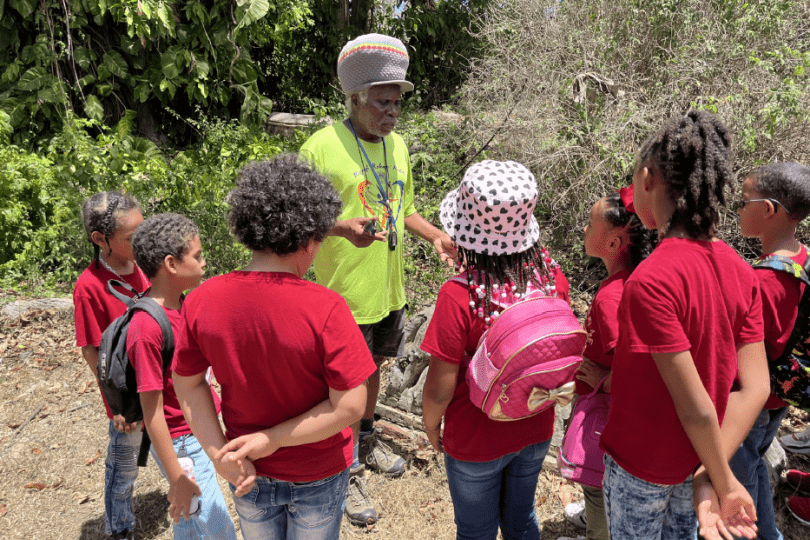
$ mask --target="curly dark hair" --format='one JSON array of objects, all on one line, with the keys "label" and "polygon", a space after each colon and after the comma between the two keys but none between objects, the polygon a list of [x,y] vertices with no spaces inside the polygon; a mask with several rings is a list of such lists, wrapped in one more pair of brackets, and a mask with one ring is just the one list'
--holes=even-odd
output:
[{"label": "curly dark hair", "polygon": [[137,264],[149,279],[155,278],[166,256],[171,255],[180,260],[188,253],[191,243],[195,237],[199,236],[199,229],[191,220],[184,216],[172,213],[163,213],[151,217],[143,222],[137,229],[132,240],[133,251]]},{"label": "curly dark hair", "polygon": [[659,132],[651,136],[641,147],[635,167],[650,166],[666,181],[671,199],[675,202],[675,210],[670,220],[661,230],[663,236],[672,226],[682,226],[691,238],[711,237],[715,235],[720,214],[720,207],[725,205],[724,188],[731,178],[731,163],[729,155],[730,137],[727,129],[717,117],[704,111],[691,110],[684,117],[674,118],[667,122]]},{"label": "curly dark hair", "polygon": [[777,200],[787,209],[788,215],[792,220],[801,221],[810,214],[810,169],[798,163],[775,163],[759,167],[747,176],[753,180],[753,188],[764,197]]},{"label": "curly dark hair", "polygon": [[605,196],[605,206],[604,217],[612,227],[626,228],[629,239],[629,251],[631,268],[635,268],[652,250],[653,245],[652,232],[646,229],[637,215],[627,210],[618,192]]},{"label": "curly dark hair", "polygon": [[332,184],[324,177],[293,154],[285,154],[268,161],[250,163],[240,171],[236,187],[228,194],[230,230],[242,244],[254,251],[269,250],[278,255],[290,254],[307,245],[310,240],[322,241],[333,227],[342,207],[342,201]]},{"label": "curly dark hair", "polygon": [[[542,248],[533,246],[523,252],[499,255],[484,254],[458,246],[459,260],[465,261],[471,312],[484,319],[489,325],[491,318],[497,314],[488,310],[493,301],[493,293],[497,295],[505,289],[521,294],[526,293],[529,282],[540,290],[547,286],[554,287],[555,281],[551,270],[556,264]],[[486,312],[483,306],[487,306]]]},{"label": "curly dark hair", "polygon": [[[119,227],[117,218],[122,213],[134,209],[142,211],[140,204],[133,196],[113,191],[108,191],[95,194],[86,200],[82,206],[82,221],[88,240],[93,244],[95,267],[99,268],[99,261],[100,247],[92,241],[91,234],[97,231],[104,235],[105,241],[109,244],[109,239]],[[110,249],[109,255],[113,251]]]}]

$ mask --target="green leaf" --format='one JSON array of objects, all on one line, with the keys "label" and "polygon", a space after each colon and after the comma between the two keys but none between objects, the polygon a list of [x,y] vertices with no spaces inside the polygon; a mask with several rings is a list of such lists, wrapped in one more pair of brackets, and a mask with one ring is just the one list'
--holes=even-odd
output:
[{"label": "green leaf", "polygon": [[159,87],[161,91],[168,91],[171,98],[174,98],[175,93],[177,88],[175,84],[168,80],[164,79],[160,83]]},{"label": "green leaf", "polygon": [[6,83],[10,83],[14,81],[18,78],[20,70],[20,65],[17,61],[9,64],[6,70],[3,74],[2,78],[2,82]]},{"label": "green leaf", "polygon": [[104,115],[104,111],[103,107],[101,103],[96,96],[91,94],[92,95],[87,96],[86,103],[84,110],[87,116],[99,122],[103,120]]},{"label": "green leaf", "polygon": [[194,68],[195,76],[199,79],[206,79],[210,71],[210,66],[208,62],[204,60],[198,60]]},{"label": "green leaf", "polygon": [[236,27],[236,31],[261,19],[269,12],[269,0],[240,0],[237,2],[244,10],[244,14]]},{"label": "green leaf", "polygon": [[35,0],[9,0],[9,5],[15,9],[25,18],[29,17],[33,13],[39,1]]},{"label": "green leaf", "polygon": [[164,76],[168,79],[173,79],[179,76],[180,71],[176,61],[177,61],[177,50],[171,49],[161,55],[161,68]]},{"label": "green leaf", "polygon": [[31,91],[39,89],[45,82],[46,70],[41,67],[33,67],[24,73],[20,79],[17,86],[20,90]]},{"label": "green leaf", "polygon": [[121,78],[125,78],[128,74],[127,64],[126,62],[120,53],[114,50],[110,50],[105,53],[103,58],[103,62],[112,75]]},{"label": "green leaf", "polygon": [[92,62],[96,60],[96,55],[90,50],[86,48],[82,47],[75,47],[73,53],[75,62],[83,69],[88,69]]},{"label": "green leaf", "polygon": [[118,135],[122,137],[130,134],[135,124],[135,120],[137,116],[136,111],[130,109],[126,109],[124,115],[121,119],[116,126],[115,130]]},{"label": "green leaf", "polygon": [[95,91],[99,96],[104,97],[108,96],[111,92],[112,88],[111,84],[105,83],[96,84]]},{"label": "green leaf", "polygon": [[142,103],[146,101],[149,96],[151,91],[150,86],[147,82],[141,82],[134,90],[134,94],[136,98]]},{"label": "green leaf", "polygon": [[94,83],[96,79],[94,75],[90,74],[83,77],[78,81],[80,86],[83,87],[87,86]]}]

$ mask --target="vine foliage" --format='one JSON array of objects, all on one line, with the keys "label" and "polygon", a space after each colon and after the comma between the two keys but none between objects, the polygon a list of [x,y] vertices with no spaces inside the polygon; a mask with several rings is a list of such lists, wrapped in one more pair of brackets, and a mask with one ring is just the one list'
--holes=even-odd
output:
[{"label": "vine foliage", "polygon": [[285,0],[0,0],[0,108],[8,114],[14,131],[21,128],[35,137],[57,132],[70,111],[108,125],[114,125],[131,111],[137,112],[139,132],[156,142],[167,136],[181,134],[192,127],[165,115],[168,107],[181,117],[191,116],[196,109],[215,116],[238,119],[247,124],[258,124],[272,111],[272,101],[260,93],[261,74],[251,53],[250,34],[258,27],[271,27],[270,34],[287,31],[307,17],[308,4]]}]

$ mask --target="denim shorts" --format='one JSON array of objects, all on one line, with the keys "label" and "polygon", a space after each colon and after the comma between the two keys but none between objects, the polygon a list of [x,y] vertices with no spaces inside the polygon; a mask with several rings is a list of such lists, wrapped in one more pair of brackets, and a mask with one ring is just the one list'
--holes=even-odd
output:
[{"label": "denim shorts", "polygon": [[[265,477],[257,477],[256,483],[250,492],[241,497],[234,496],[235,507],[240,519],[241,530],[245,540],[330,540],[338,538],[348,482],[348,469],[324,479],[303,483],[288,482]],[[232,494],[236,488],[229,484]]]},{"label": "denim shorts", "polygon": [[603,487],[605,499],[605,508],[611,538],[625,540],[679,540],[695,538],[697,531],[697,520],[692,501],[692,477],[678,485],[664,485],[647,482],[634,476],[620,467],[610,456],[606,454]]},{"label": "denim shorts", "polygon": [[391,312],[382,320],[375,323],[359,325],[371,353],[374,357],[401,357],[404,353],[404,325],[407,305],[399,310]]}]

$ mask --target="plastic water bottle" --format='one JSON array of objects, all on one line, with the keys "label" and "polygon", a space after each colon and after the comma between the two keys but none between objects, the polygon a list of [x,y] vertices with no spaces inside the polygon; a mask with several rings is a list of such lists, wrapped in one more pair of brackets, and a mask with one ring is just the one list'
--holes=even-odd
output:
[{"label": "plastic water bottle", "polygon": [[[185,455],[184,455],[178,456],[178,461],[186,476],[193,481],[196,481],[194,470],[194,461],[189,457]],[[190,502],[189,516],[200,511],[199,496],[194,494]],[[185,454],[185,452],[181,453]]]}]

